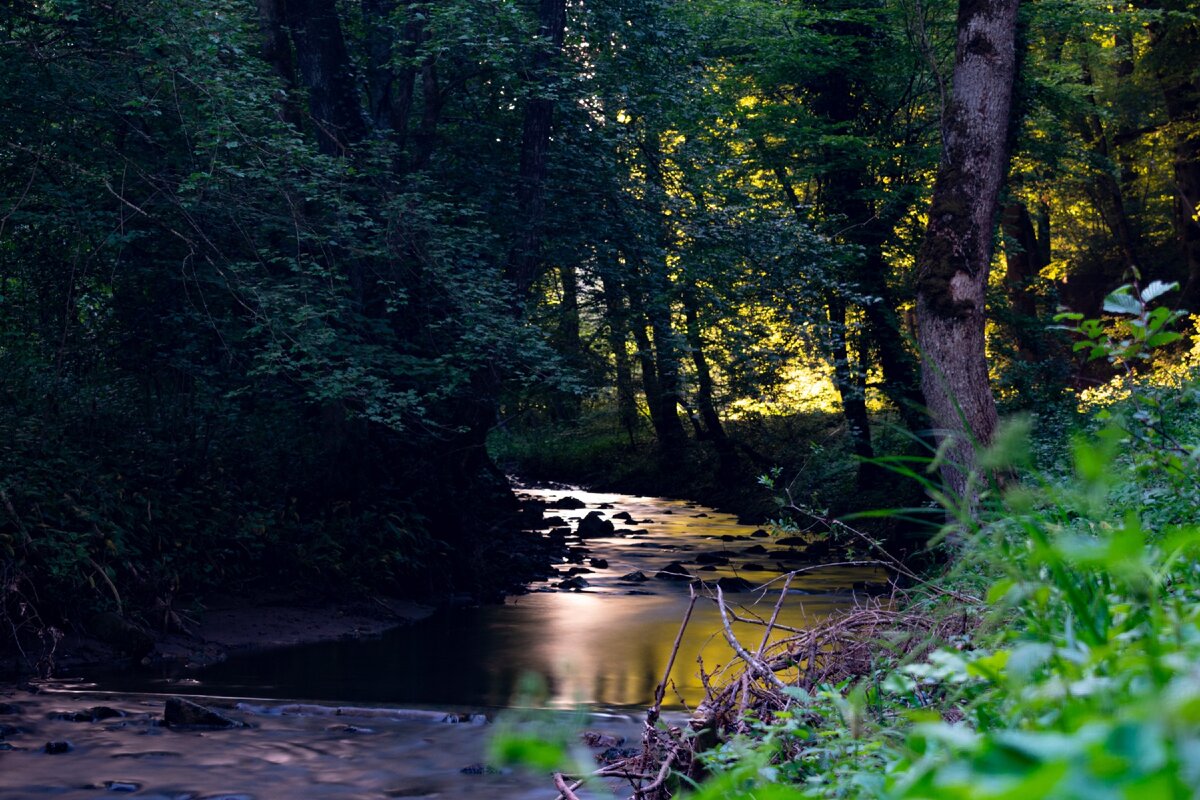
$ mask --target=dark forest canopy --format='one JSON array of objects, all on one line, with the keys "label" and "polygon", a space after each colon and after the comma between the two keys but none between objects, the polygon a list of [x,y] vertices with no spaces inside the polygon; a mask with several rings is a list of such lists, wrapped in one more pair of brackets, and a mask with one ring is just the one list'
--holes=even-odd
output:
[{"label": "dark forest canopy", "polygon": [[[318,579],[330,585],[472,590],[512,499],[484,444],[498,424],[543,430],[599,415],[622,442],[675,463],[707,454],[717,474],[752,479],[774,463],[747,438],[770,418],[829,410],[841,416],[838,445],[863,458],[907,447],[879,434],[887,424],[929,439],[917,344],[921,313],[958,314],[936,298],[938,271],[919,270],[937,180],[954,181],[956,43],[963,20],[954,2],[695,0],[360,0],[15,0],[0,9],[0,556],[9,618],[22,600],[58,618],[89,604],[167,606],[211,586]],[[1051,323],[1059,304],[1095,317],[1105,295],[1128,280],[1179,282],[1178,306],[1200,308],[1200,19],[1190,0],[1141,0],[1125,7],[1063,0],[1025,3],[1006,25],[1015,66],[997,149],[997,219],[976,220],[979,350],[985,332],[991,386],[1009,408],[1042,404],[1107,375],[1080,364]],[[944,197],[937,209],[958,220],[964,212]],[[804,437],[779,449],[807,450]]]}]

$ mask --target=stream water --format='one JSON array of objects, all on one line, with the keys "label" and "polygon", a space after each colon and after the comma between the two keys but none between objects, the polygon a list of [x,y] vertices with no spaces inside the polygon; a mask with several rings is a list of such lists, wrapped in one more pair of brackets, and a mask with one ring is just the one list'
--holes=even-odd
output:
[{"label": "stream water", "polygon": [[[419,709],[460,711],[463,719],[516,705],[562,710],[581,709],[595,716],[573,724],[636,735],[635,717],[654,697],[689,599],[689,581],[657,576],[674,562],[709,585],[744,578],[752,588],[725,594],[740,617],[770,617],[784,572],[814,566],[803,542],[780,541],[727,515],[684,501],[567,490],[529,489],[524,493],[552,504],[568,496],[583,502],[583,508],[546,510],[572,532],[590,511],[615,524],[613,535],[566,539],[573,551],[556,576],[499,605],[448,610],[375,639],[329,643],[237,657],[184,678],[128,672],[91,674],[87,686],[60,687],[62,694],[15,697],[21,710],[7,741],[19,749],[0,750],[0,800],[33,797],[98,797],[129,790],[137,797],[422,797],[470,795],[493,798],[554,797],[546,777],[511,773],[474,775],[460,771],[484,759],[484,726],[446,724]],[[681,710],[702,698],[698,661],[710,675],[731,657],[714,602],[702,597],[685,632],[670,680],[665,706]],[[860,601],[855,588],[884,579],[875,568],[827,566],[797,574],[782,607],[779,623],[797,628]],[[183,735],[151,724],[153,708],[161,709],[163,696],[182,694],[244,700],[239,711],[258,727],[248,730]],[[94,706],[120,704],[131,715],[108,724],[71,722],[51,717],[56,710]],[[312,708],[286,714],[288,700],[386,709],[348,712],[333,718]],[[762,626],[735,621],[734,633],[754,648],[762,637]],[[73,752],[51,756],[38,748],[55,737],[72,741]],[[542,689],[520,694],[530,675],[540,676]],[[587,585],[558,584],[580,577]]]}]

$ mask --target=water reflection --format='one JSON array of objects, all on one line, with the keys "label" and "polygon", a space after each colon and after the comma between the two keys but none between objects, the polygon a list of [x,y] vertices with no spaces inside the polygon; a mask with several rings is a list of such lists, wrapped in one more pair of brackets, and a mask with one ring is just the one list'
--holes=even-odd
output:
[{"label": "water reflection", "polygon": [[[579,519],[595,509],[619,528],[616,535],[568,542],[589,552],[562,566],[562,575],[498,606],[446,611],[375,640],[331,643],[239,657],[200,673],[195,686],[173,686],[171,690],[235,696],[285,697],[452,707],[500,707],[508,704],[524,672],[545,675],[550,694],[545,703],[551,707],[636,708],[649,704],[664,669],[689,597],[687,582],[656,579],[654,574],[674,560],[705,581],[741,577],[766,589],[729,595],[742,616],[770,617],[781,572],[810,564],[801,547],[785,545],[737,523],[734,517],[681,501],[595,493],[540,490],[530,493],[550,502],[568,494],[586,503],[583,509],[547,511],[573,530]],[[694,705],[702,696],[697,660],[710,674],[731,657],[714,603],[701,599],[684,637],[667,696],[667,706]],[[800,628],[856,601],[850,589],[857,582],[882,580],[882,574],[869,567],[830,567],[803,574],[795,579],[779,622]],[[146,690],[145,681],[127,676],[108,676],[101,685],[121,690]],[[588,584],[582,591],[563,591],[555,588],[575,567]],[[738,638],[757,647],[762,628],[735,622]],[[638,570],[649,578],[638,584],[622,578]],[[634,521],[615,517],[625,511]]]}]

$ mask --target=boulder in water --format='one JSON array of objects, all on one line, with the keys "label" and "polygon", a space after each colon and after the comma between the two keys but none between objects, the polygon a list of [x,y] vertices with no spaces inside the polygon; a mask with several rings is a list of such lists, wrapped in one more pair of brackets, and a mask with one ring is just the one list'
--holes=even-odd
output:
[{"label": "boulder in water", "polygon": [[765,530],[760,528],[752,532],[749,536],[756,538],[764,538],[769,537],[770,534]]},{"label": "boulder in water", "polygon": [[574,510],[586,507],[584,502],[576,498],[570,496],[566,496],[555,501],[548,503],[546,507],[566,510]]},{"label": "boulder in water", "polygon": [[611,536],[615,530],[615,526],[611,521],[604,519],[602,514],[596,510],[586,515],[579,523],[577,527],[577,535],[583,538]]},{"label": "boulder in water", "polygon": [[567,591],[579,591],[591,585],[586,580],[581,577],[575,576],[561,582],[557,584],[558,588]]},{"label": "boulder in water", "polygon": [[681,563],[677,561],[673,561],[656,573],[655,578],[666,580],[689,581],[692,579],[692,575],[685,569]]},{"label": "boulder in water", "polygon": [[191,701],[181,698],[170,698],[165,702],[164,715],[164,722],[169,727],[193,729],[225,729],[246,727],[245,723],[235,720],[216,711]]},{"label": "boulder in water", "polygon": [[612,519],[621,519],[633,523],[634,519],[630,513],[626,511],[622,511],[612,515]]},{"label": "boulder in water", "polygon": [[705,565],[728,565],[730,558],[722,553],[699,553],[694,560],[695,563]]},{"label": "boulder in water", "polygon": [[634,571],[624,575],[619,579],[622,581],[638,583],[644,582],[648,580],[647,576],[642,571]]},{"label": "boulder in water", "polygon": [[718,587],[724,592],[742,592],[751,590],[754,586],[748,580],[738,577],[725,576],[720,578],[717,582]]},{"label": "boulder in water", "polygon": [[603,558],[593,557],[588,560],[588,563],[593,567],[600,569],[606,569],[609,565],[607,560]]},{"label": "boulder in water", "polygon": [[765,554],[768,552],[767,548],[760,544],[756,544],[743,550],[742,552],[748,554],[753,554],[758,555]]}]

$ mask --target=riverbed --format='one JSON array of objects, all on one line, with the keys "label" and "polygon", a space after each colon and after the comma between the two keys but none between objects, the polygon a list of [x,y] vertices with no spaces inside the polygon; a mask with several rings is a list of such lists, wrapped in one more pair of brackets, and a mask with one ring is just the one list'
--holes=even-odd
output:
[{"label": "riverbed", "polygon": [[[515,772],[469,774],[461,769],[483,762],[487,725],[439,723],[436,718],[493,719],[512,706],[597,715],[587,719],[563,716],[579,728],[603,725],[636,733],[635,720],[655,696],[693,590],[700,595],[670,676],[664,706],[684,712],[704,696],[699,672],[716,673],[731,657],[711,593],[722,578],[734,613],[747,619],[771,617],[785,573],[798,570],[782,603],[779,623],[795,629],[864,601],[865,589],[884,580],[883,572],[864,566],[819,564],[819,544],[738,523],[736,517],[684,501],[562,489],[524,489],[527,496],[546,505],[551,524],[529,535],[559,537],[569,548],[555,575],[498,605],[448,609],[380,636],[241,655],[196,672],[92,671],[74,683],[54,685],[56,702],[87,705],[110,697],[136,713],[114,724],[72,723],[52,718],[46,696],[18,695],[39,730],[9,740],[23,749],[0,752],[0,798],[109,796],[105,781],[136,783],[138,797],[398,797],[475,795],[499,800],[554,796],[547,777]],[[258,727],[187,736],[153,725],[151,714],[168,695],[196,695],[235,705]],[[350,724],[315,713],[281,713],[276,710],[297,704],[392,709],[372,722]],[[586,515],[614,524],[612,532],[581,538],[574,533]],[[733,631],[751,647],[758,647],[763,626],[735,621]],[[72,753],[51,756],[37,748],[56,737],[74,737]]]}]

